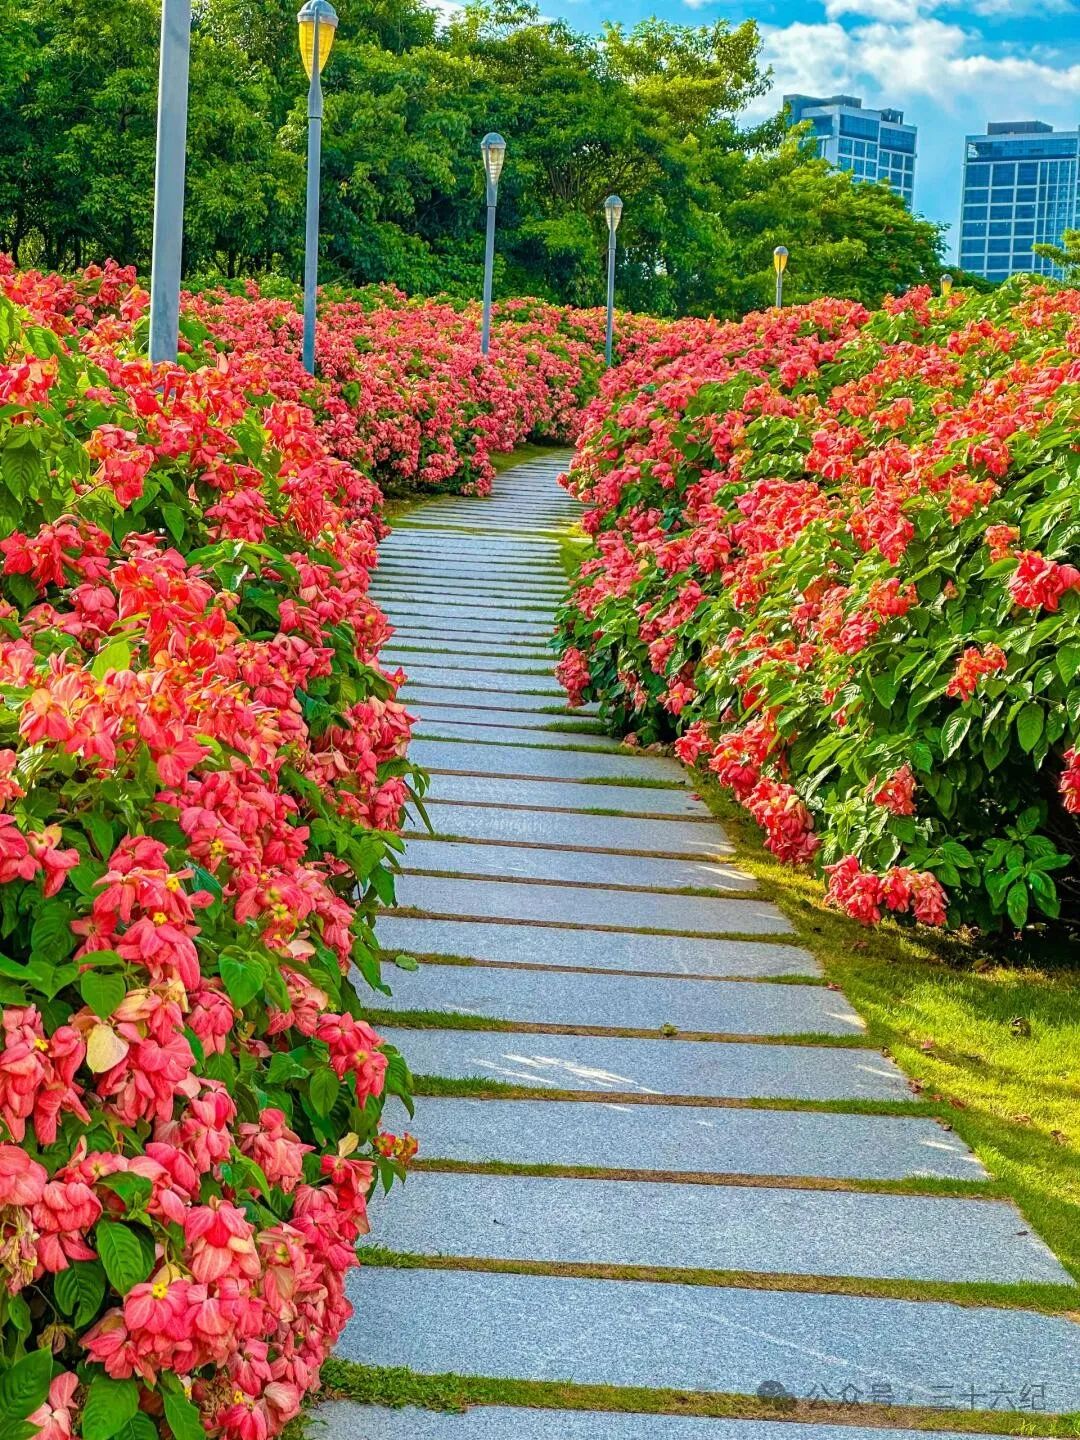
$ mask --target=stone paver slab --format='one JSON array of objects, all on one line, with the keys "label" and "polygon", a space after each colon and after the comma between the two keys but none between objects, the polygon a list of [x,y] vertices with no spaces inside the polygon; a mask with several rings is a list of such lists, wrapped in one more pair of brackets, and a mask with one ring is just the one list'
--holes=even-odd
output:
[{"label": "stone paver slab", "polygon": [[[553,653],[549,644],[541,637],[525,640],[487,636],[484,640],[472,639],[468,643],[479,654],[508,653],[512,656],[536,656],[543,659],[550,659]],[[453,629],[425,629],[417,625],[400,624],[395,627],[394,639],[406,645],[414,644],[457,651],[462,643],[461,633]]]},{"label": "stone paver slab", "polygon": [[606,855],[502,845],[481,845],[415,840],[408,843],[403,867],[410,871],[439,871],[476,876],[518,878],[576,884],[645,887],[658,890],[676,890],[688,887],[726,891],[750,891],[756,887],[756,880],[729,864],[706,860],[674,860],[643,856]]},{"label": "stone paver slab", "polygon": [[986,1170],[959,1138],[930,1119],[680,1105],[660,1106],[598,1101],[593,1103],[425,1096],[409,1128],[418,1138],[424,1159],[595,1167],[614,1170],[835,1179],[897,1180],[918,1177],[958,1180],[985,1180]]},{"label": "stone paver slab", "polygon": [[546,585],[534,579],[529,581],[515,577],[503,580],[491,579],[479,581],[443,575],[383,571],[372,583],[371,594],[380,601],[387,596],[402,596],[410,598],[433,596],[441,600],[471,602],[491,599],[497,603],[504,600],[513,604],[529,604],[552,610],[561,602],[565,594],[565,586],[559,586],[554,580]]},{"label": "stone paver slab", "polygon": [[1034,1237],[1012,1205],[999,1201],[683,1183],[427,1172],[413,1176],[402,1192],[371,1201],[372,1238],[368,1241],[402,1253],[569,1264],[662,1265],[708,1270],[958,1282],[973,1281],[1069,1283],[1068,1275],[1043,1242]]},{"label": "stone paver slab", "polygon": [[[347,1400],[321,1404],[312,1414],[312,1440],[616,1440],[676,1440],[928,1440],[926,1431],[864,1429],[857,1426],[785,1424],[781,1427],[774,1422],[610,1412],[560,1411],[478,1406],[461,1413],[403,1408],[366,1407]],[[977,1436],[934,1430],[932,1440],[980,1440]]]},{"label": "stone paver slab", "polygon": [[388,975],[394,995],[377,997],[378,1007],[390,1011],[434,1011],[517,1023],[659,1031],[669,1025],[681,1031],[750,1036],[821,1034],[855,1036],[863,1028],[857,1015],[840,995],[824,987],[716,980],[674,979],[604,973],[550,972],[541,976],[531,970],[427,963],[416,972]]},{"label": "stone paver slab", "polygon": [[432,777],[431,799],[472,804],[505,805],[583,812],[598,810],[641,816],[699,817],[704,821],[711,819],[707,807],[688,790],[665,789],[582,782],[562,782],[480,775],[439,774]]},{"label": "stone paver slab", "polygon": [[497,709],[493,714],[490,707],[448,704],[426,701],[419,705],[413,703],[410,708],[427,725],[447,723],[483,728],[494,727],[522,732],[542,732],[521,735],[521,744],[575,743],[579,738],[604,740],[626,754],[625,749],[618,740],[599,729],[594,717],[563,711],[554,714],[546,707],[536,710]]},{"label": "stone paver slab", "polygon": [[[1042,1386],[1045,1409],[1057,1413],[1080,1409],[1080,1368],[1076,1364],[1076,1327],[1064,1317],[948,1304],[724,1288],[448,1271],[365,1269],[350,1273],[346,1289],[357,1310],[342,1338],[338,1353],[364,1364],[409,1367],[417,1371],[625,1386],[667,1386],[684,1390],[755,1395],[763,1381],[779,1384],[796,1397],[836,1395],[848,1385],[864,1400],[888,1392],[895,1402],[939,1407],[960,1404],[965,1386],[983,1394]],[[423,1324],[402,1325],[406,1315],[423,1315]]]},{"label": "stone paver slab", "polygon": [[564,701],[565,692],[553,676],[546,672],[520,674],[499,669],[497,661],[464,669],[434,664],[417,657],[406,663],[401,661],[413,683],[436,685],[470,685],[476,690],[496,694],[514,690],[534,696],[547,696],[549,704]]},{"label": "stone paver slab", "polygon": [[423,1030],[383,1026],[379,1033],[402,1050],[415,1074],[494,1082],[539,1090],[743,1100],[912,1100],[912,1094],[900,1070],[890,1059],[872,1050],[732,1042],[722,1044],[599,1036],[535,1035],[492,1031],[435,1029]]},{"label": "stone paver slab", "polygon": [[489,617],[506,615],[511,620],[521,619],[535,623],[554,624],[556,605],[554,601],[531,598],[515,598],[512,594],[505,597],[474,593],[464,594],[451,592],[435,587],[419,589],[381,589],[374,597],[382,607],[390,613],[409,610],[414,604],[426,606],[436,605],[446,611],[448,619],[456,623],[457,618],[479,610]]},{"label": "stone paver slab", "polygon": [[534,565],[510,569],[506,567],[487,567],[482,571],[468,567],[456,567],[441,563],[434,564],[391,562],[381,563],[372,576],[372,588],[399,585],[410,588],[428,587],[441,593],[458,592],[469,594],[485,593],[492,590],[504,590],[517,597],[535,593],[561,598],[566,592],[566,578],[553,569],[549,574],[538,573]]},{"label": "stone paver slab", "polygon": [[563,928],[405,917],[384,914],[378,921],[377,933],[382,946],[389,951],[433,955],[451,955],[494,962],[705,976],[712,978],[773,978],[820,975],[820,967],[809,953],[795,946],[670,935],[652,935],[607,931],[585,932]]},{"label": "stone paver slab", "polygon": [[[654,855],[670,854],[717,858],[733,853],[733,848],[719,826],[663,817],[644,819],[615,815],[590,815],[479,805],[443,804],[433,800],[424,804],[435,833],[470,839],[490,840],[614,852],[623,851]],[[409,832],[419,838],[427,834],[426,827],[417,822]]]},{"label": "stone paver slab", "polygon": [[[662,756],[628,754],[600,756],[552,748],[419,741],[410,747],[410,757],[427,769],[474,774],[521,775],[530,778],[579,781],[612,780],[629,782],[648,781],[686,785],[686,772],[674,761]],[[530,675],[528,685],[533,686],[535,678]]]},{"label": "stone paver slab", "polygon": [[790,923],[772,904],[752,900],[667,894],[663,892],[627,892],[581,887],[407,875],[399,878],[396,885],[397,906],[442,915],[591,926],[618,926],[627,929],[663,930],[688,934],[790,934]]},{"label": "stone paver slab", "polygon": [[430,709],[438,706],[473,709],[481,720],[495,712],[499,720],[513,713],[529,713],[544,717],[544,722],[588,718],[596,712],[590,708],[572,711],[561,702],[561,696],[476,686],[468,687],[453,683],[419,683],[410,673],[401,689],[400,696],[415,712],[424,713],[425,705]]},{"label": "stone paver slab", "polygon": [[400,665],[408,671],[420,666],[436,666],[441,670],[449,670],[471,676],[485,676],[490,673],[524,675],[531,678],[536,676],[551,678],[554,666],[540,657],[518,657],[502,655],[475,655],[471,661],[459,652],[418,648],[414,645],[395,644],[384,647],[380,652],[380,662],[385,666]]},{"label": "stone paver slab", "polygon": [[416,739],[451,739],[474,742],[478,744],[507,744],[549,746],[569,746],[612,754],[625,754],[624,750],[610,737],[588,733],[570,733],[536,727],[509,727],[478,724],[471,722],[453,722],[440,719],[438,711],[429,711],[430,718],[422,718],[412,732]]},{"label": "stone paver slab", "polygon": [[389,613],[392,622],[402,623],[426,621],[443,626],[450,625],[459,626],[464,638],[474,630],[481,634],[508,635],[516,632],[523,636],[537,636],[550,637],[554,632],[554,625],[548,621],[524,615],[499,615],[488,607],[479,605],[474,607],[476,614],[453,614],[436,600],[425,600],[396,605]]}]

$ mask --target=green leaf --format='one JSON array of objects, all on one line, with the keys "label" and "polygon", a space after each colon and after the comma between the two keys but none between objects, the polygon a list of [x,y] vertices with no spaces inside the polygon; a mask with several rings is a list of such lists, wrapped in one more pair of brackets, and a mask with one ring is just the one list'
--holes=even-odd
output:
[{"label": "green leaf", "polygon": [[1044,712],[1041,706],[1035,703],[1028,703],[1021,709],[1016,725],[1019,742],[1025,753],[1032,753],[1042,736],[1044,725]]},{"label": "green leaf", "polygon": [[224,951],[219,958],[219,971],[223,982],[231,998],[238,1008],[243,1008],[263,989],[264,977],[263,967],[249,959],[240,957],[236,951]]},{"label": "green leaf", "polygon": [[105,1374],[96,1374],[90,1384],[81,1420],[83,1440],[113,1440],[123,1426],[139,1411],[139,1387],[134,1379],[117,1380]]},{"label": "green leaf", "polygon": [[127,1224],[111,1221],[100,1221],[96,1229],[96,1247],[106,1274],[110,1282],[120,1295],[126,1295],[129,1290],[146,1279],[151,1271],[153,1260],[152,1251],[149,1255],[135,1232]]},{"label": "green leaf", "polygon": [[20,426],[10,431],[0,458],[0,473],[9,492],[18,501],[32,500],[35,483],[41,479],[43,474],[42,457],[36,446],[34,432],[29,426]]},{"label": "green leaf", "polygon": [[1080,644],[1073,643],[1064,645],[1057,651],[1056,662],[1058,672],[1066,685],[1070,684],[1080,669]]},{"label": "green leaf", "polygon": [[318,1115],[325,1117],[332,1112],[340,1091],[340,1080],[334,1071],[327,1066],[323,1066],[312,1074],[308,1093],[312,1105]]},{"label": "green leaf", "polygon": [[1027,921],[1029,905],[1028,891],[1026,886],[1023,882],[1019,881],[1012,885],[1008,892],[1006,903],[1006,908],[1010,919],[1017,928],[1022,928]]},{"label": "green leaf", "polygon": [[895,701],[899,687],[898,682],[894,675],[888,672],[884,672],[879,674],[872,676],[870,682],[873,693],[886,711],[891,709]]},{"label": "green leaf", "polygon": [[70,929],[73,913],[65,901],[50,899],[43,904],[38,912],[31,929],[31,947],[34,952],[43,952],[49,961],[54,963],[68,956],[76,946],[77,938]]},{"label": "green leaf", "polygon": [[91,675],[97,679],[103,679],[109,670],[122,671],[131,669],[131,649],[127,642],[121,639],[116,639],[98,653],[91,667]]},{"label": "green leaf", "polygon": [[108,859],[114,846],[114,832],[112,824],[103,816],[98,814],[91,814],[83,817],[83,824],[92,841],[99,856],[103,859]]},{"label": "green leaf", "polygon": [[77,1327],[82,1328],[96,1315],[104,1298],[106,1287],[105,1275],[100,1263],[94,1262],[75,1262],[54,1276],[54,1294],[62,1312],[72,1317]]},{"label": "green leaf", "polygon": [[954,754],[963,742],[971,727],[973,719],[972,714],[961,711],[957,711],[947,719],[941,730],[941,742],[943,758],[947,759]]},{"label": "green leaf", "polygon": [[128,1209],[143,1207],[153,1194],[153,1183],[148,1177],[128,1171],[116,1173],[100,1177],[97,1183],[111,1190],[123,1200]]},{"label": "green leaf", "polygon": [[108,1019],[124,1000],[126,993],[126,985],[123,977],[115,972],[103,973],[88,969],[81,976],[79,982],[80,993],[88,1006],[102,1019]]},{"label": "green leaf", "polygon": [[177,505],[170,503],[162,503],[161,508],[161,514],[170,533],[177,544],[182,544],[185,532],[185,519],[183,511]]},{"label": "green leaf", "polygon": [[273,1054],[267,1073],[267,1083],[271,1085],[279,1085],[293,1079],[306,1079],[308,1072],[307,1068],[295,1060],[289,1054],[282,1052]]},{"label": "green leaf", "polygon": [[[53,1371],[53,1357],[50,1349],[40,1349],[31,1352],[0,1374],[0,1421],[13,1422],[23,1421],[43,1404],[47,1397]],[[4,1433],[4,1427],[0,1427],[0,1433]]]},{"label": "green leaf", "polygon": [[419,969],[418,961],[414,957],[407,954],[399,954],[394,957],[394,964],[404,971],[413,972]]},{"label": "green leaf", "polygon": [[127,1420],[116,1432],[112,1440],[160,1440],[158,1428],[152,1419],[144,1411],[140,1411]]},{"label": "green leaf", "polygon": [[206,1433],[200,1419],[199,1411],[179,1384],[175,1377],[169,1376],[167,1384],[163,1376],[164,1406],[166,1419],[176,1440],[206,1440]]}]

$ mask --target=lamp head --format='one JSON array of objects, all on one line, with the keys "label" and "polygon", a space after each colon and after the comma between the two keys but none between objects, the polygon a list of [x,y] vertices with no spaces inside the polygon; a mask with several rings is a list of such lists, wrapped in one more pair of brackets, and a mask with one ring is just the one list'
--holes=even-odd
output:
[{"label": "lamp head", "polygon": [[503,168],[507,146],[505,139],[496,132],[490,132],[482,139],[481,146],[485,175],[489,186],[497,187]]},{"label": "lamp head", "polygon": [[329,0],[307,0],[297,15],[300,51],[306,73],[311,80],[314,61],[315,31],[318,23],[319,55],[319,69],[320,75],[328,60],[338,22],[337,14]]},{"label": "lamp head", "polygon": [[624,207],[621,199],[618,195],[612,194],[604,200],[603,207],[608,227],[610,233],[614,234],[619,225]]},{"label": "lamp head", "polygon": [[777,246],[773,252],[774,268],[777,274],[781,274],[786,270],[789,257],[789,250],[783,246]]},{"label": "lamp head", "polygon": [[941,296],[948,297],[951,293],[954,286],[954,278],[952,274],[946,273],[941,276],[940,283]]}]

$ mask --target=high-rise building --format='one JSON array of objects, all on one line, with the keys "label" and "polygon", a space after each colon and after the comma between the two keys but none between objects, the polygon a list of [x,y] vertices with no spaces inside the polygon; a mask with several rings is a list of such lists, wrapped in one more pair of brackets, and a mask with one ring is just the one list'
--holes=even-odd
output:
[{"label": "high-rise building", "polygon": [[1065,229],[1076,228],[1080,219],[1080,131],[1055,131],[1051,125],[1035,121],[988,124],[987,135],[967,136],[963,188],[960,246],[960,267],[990,280],[1003,280],[1013,273],[1032,271],[1048,275],[1058,273],[1051,262],[1033,253],[1034,243],[1060,244]]},{"label": "high-rise building", "polygon": [[884,180],[911,206],[913,201],[915,164],[917,151],[917,128],[904,122],[903,112],[895,109],[876,110],[864,108],[861,99],[843,94],[821,98],[792,94],[783,98],[795,122],[810,121],[820,156],[838,168],[851,171],[857,179],[872,182]]}]

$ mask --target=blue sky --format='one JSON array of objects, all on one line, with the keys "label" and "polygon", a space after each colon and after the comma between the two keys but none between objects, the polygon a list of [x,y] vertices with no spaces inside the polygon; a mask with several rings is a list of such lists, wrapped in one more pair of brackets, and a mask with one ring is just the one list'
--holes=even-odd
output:
[{"label": "blue sky", "polygon": [[964,134],[984,131],[988,120],[1042,119],[1060,129],[1080,127],[1080,0],[977,0],[965,6],[931,0],[542,0],[544,13],[562,16],[577,29],[594,29],[603,19],[621,20],[628,26],[650,14],[685,23],[756,18],[762,30],[767,60],[774,69],[774,90],[761,109],[768,110],[786,90],[826,95],[841,91],[862,95],[865,104],[899,106],[920,129],[915,206],[929,217],[950,224],[950,256],[954,251]]}]

